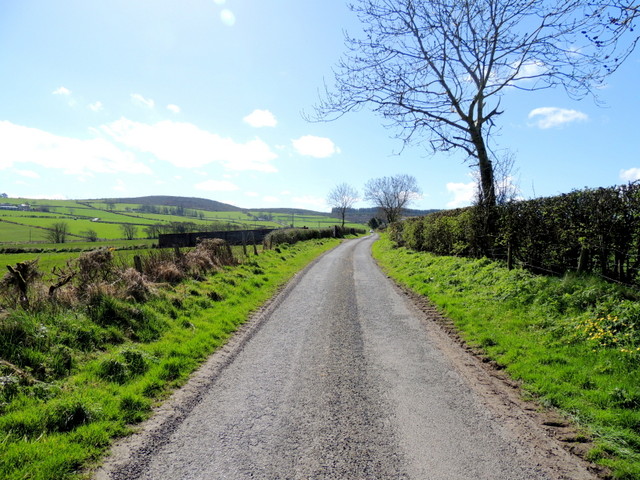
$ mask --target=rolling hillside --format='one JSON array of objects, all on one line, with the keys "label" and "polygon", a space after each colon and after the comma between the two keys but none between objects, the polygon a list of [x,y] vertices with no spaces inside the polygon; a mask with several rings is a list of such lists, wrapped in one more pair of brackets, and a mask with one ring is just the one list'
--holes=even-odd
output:
[{"label": "rolling hillside", "polygon": [[103,242],[123,239],[136,240],[153,240],[161,233],[177,233],[201,231],[222,231],[244,229],[295,227],[323,227],[341,223],[337,218],[332,218],[326,213],[292,209],[268,209],[246,210],[228,204],[201,198],[166,196],[149,196],[129,198],[81,200],[59,200],[12,198],[0,198],[0,246],[10,247],[59,243],[51,241],[51,231],[61,224],[65,224],[66,236],[63,243],[76,242]]}]

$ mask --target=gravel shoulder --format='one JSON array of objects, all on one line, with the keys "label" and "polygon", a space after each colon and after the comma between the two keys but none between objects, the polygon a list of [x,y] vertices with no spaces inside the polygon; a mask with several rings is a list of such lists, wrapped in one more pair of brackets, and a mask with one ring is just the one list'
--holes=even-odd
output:
[{"label": "gravel shoulder", "polygon": [[464,348],[447,332],[446,323],[427,302],[400,290],[379,270],[369,252],[374,236],[345,242],[320,258],[298,275],[195,373],[187,385],[174,394],[136,434],[118,443],[102,468],[95,473],[94,479],[321,479],[594,479],[590,466],[568,451],[533,407],[521,401],[516,387]]}]

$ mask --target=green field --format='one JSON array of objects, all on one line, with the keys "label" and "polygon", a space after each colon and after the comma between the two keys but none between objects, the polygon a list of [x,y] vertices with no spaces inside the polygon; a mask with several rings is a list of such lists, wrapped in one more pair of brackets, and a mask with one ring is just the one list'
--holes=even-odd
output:
[{"label": "green field", "polygon": [[[99,239],[109,241],[124,238],[121,225],[126,224],[134,225],[136,229],[135,238],[142,239],[148,237],[147,227],[158,225],[166,227],[181,223],[195,224],[200,231],[239,229],[279,228],[293,226],[298,227],[319,228],[341,224],[341,220],[323,215],[270,213],[246,211],[212,211],[196,209],[180,209],[172,206],[147,206],[125,203],[108,203],[99,201],[50,200],[10,199],[0,199],[0,205],[29,205],[28,209],[16,211],[12,210],[0,209],[0,248],[7,245],[22,245],[46,243],[49,230],[54,224],[62,222],[67,224],[68,232],[67,242],[84,241],[88,231],[94,231]],[[356,224],[347,224],[348,227],[362,227]],[[179,216],[176,212],[185,214]]]}]

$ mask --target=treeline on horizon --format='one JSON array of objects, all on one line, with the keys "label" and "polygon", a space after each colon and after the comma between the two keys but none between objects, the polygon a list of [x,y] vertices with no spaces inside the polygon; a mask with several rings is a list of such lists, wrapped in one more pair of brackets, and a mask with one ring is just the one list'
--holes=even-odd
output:
[{"label": "treeline on horizon", "polygon": [[[345,214],[345,219],[350,222],[367,224],[372,218],[381,219],[385,216],[380,211],[379,207],[366,207],[364,208],[347,208]],[[404,217],[415,217],[428,215],[439,211],[441,210],[435,209],[420,210],[416,209],[403,209],[402,211]],[[338,208],[332,208],[331,215],[339,217],[341,214]]]},{"label": "treeline on horizon", "polygon": [[578,190],[557,196],[510,202],[493,207],[477,206],[437,212],[393,224],[390,228],[391,238],[398,244],[419,251],[427,251],[435,254],[474,257],[485,257],[505,260],[510,268],[516,265],[541,273],[560,275],[570,272],[587,272],[628,284],[640,285],[640,182],[617,186]]}]

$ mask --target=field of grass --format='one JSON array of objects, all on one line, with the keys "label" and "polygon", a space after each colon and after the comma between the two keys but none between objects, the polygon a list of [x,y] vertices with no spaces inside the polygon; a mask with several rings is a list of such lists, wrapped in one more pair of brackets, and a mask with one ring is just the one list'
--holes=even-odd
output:
[{"label": "field of grass", "polygon": [[150,416],[152,407],[167,397],[171,391],[185,382],[191,372],[230,336],[232,332],[293,275],[320,254],[338,244],[339,240],[312,240],[248,256],[241,265],[224,269],[199,281],[190,280],[160,289],[145,303],[121,300],[103,295],[94,298],[91,305],[73,310],[52,308],[30,313],[19,310],[0,317],[0,349],[3,359],[19,366],[23,373],[18,374],[6,365],[0,365],[0,430],[0,478],[8,480],[28,479],[57,480],[86,478],[92,466],[96,464],[114,439],[130,432],[131,426]]},{"label": "field of grass", "polygon": [[400,283],[429,298],[452,320],[466,342],[482,351],[521,383],[525,393],[545,407],[559,410],[585,430],[597,446],[588,453],[588,459],[611,469],[615,479],[640,479],[640,292],[614,285],[592,277],[570,276],[562,278],[537,276],[522,270],[508,270],[501,264],[484,259],[475,260],[452,257],[440,257],[403,248],[394,249],[388,238],[384,237],[374,247],[374,255],[386,272]]},{"label": "field of grass", "polygon": [[[99,238],[112,240],[124,237],[120,224],[134,224],[138,228],[135,237],[141,239],[146,237],[145,226],[187,222],[201,226],[203,231],[234,228],[246,229],[279,228],[293,224],[297,227],[320,228],[342,223],[339,219],[318,215],[293,215],[278,213],[272,214],[273,220],[256,220],[266,214],[259,212],[240,211],[228,212],[216,212],[192,209],[185,209],[189,215],[182,216],[174,214],[176,208],[157,206],[166,209],[167,214],[136,212],[142,205],[98,202],[87,202],[79,203],[73,200],[49,200],[1,199],[0,203],[18,205],[25,203],[31,204],[31,210],[22,211],[0,210],[0,247],[4,244],[41,242],[46,241],[48,230],[54,223],[65,222],[71,235],[67,241],[77,240],[76,235],[83,236],[89,231],[95,231]],[[363,226],[355,224],[346,225],[355,228]],[[36,211],[43,208],[47,211]]]},{"label": "field of grass", "polygon": [[39,239],[42,234],[41,232],[34,228],[22,225],[17,225],[10,223],[0,221],[0,244],[5,243],[21,242],[26,240],[28,241],[32,239],[34,240]]}]

